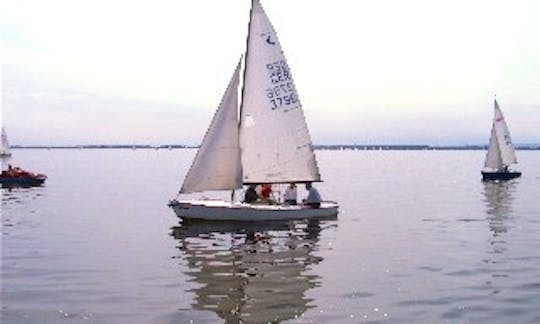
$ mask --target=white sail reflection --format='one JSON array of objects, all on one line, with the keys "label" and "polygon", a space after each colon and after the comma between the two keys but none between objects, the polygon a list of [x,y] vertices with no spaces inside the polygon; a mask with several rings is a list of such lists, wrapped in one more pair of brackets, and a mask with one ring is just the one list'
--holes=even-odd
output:
[{"label": "white sail reflection", "polygon": [[234,223],[229,225],[210,223],[183,224],[173,229],[172,236],[179,241],[180,258],[186,261],[188,269],[186,273],[199,287],[191,290],[196,295],[192,308],[198,310],[206,310],[214,312],[227,323],[259,323],[278,322],[299,317],[307,310],[315,306],[312,300],[306,296],[306,292],[320,284],[320,276],[307,272],[324,259],[316,255],[322,223],[318,221],[304,221],[302,222],[272,222],[255,225]]},{"label": "white sail reflection", "polygon": [[512,276],[507,267],[508,259],[512,257],[506,252],[508,248],[507,244],[508,232],[511,227],[512,217],[512,203],[514,199],[512,195],[515,189],[516,183],[512,182],[485,182],[483,190],[484,199],[486,210],[486,217],[491,235],[488,239],[489,246],[485,257],[483,260],[484,266],[481,271],[489,276],[482,285],[482,290],[486,287],[491,291],[490,295],[498,295],[505,286],[504,281],[499,280]]},{"label": "white sail reflection", "polygon": [[512,193],[515,189],[516,183],[512,182],[485,182],[483,193],[485,198],[484,200],[486,208],[487,219],[489,223],[489,226],[494,238],[508,231],[508,223],[511,218],[513,197]]}]

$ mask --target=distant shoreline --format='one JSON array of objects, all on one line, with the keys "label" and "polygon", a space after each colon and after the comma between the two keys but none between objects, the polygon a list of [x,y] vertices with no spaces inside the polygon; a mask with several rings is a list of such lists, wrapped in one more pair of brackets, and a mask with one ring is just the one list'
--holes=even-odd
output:
[{"label": "distant shoreline", "polygon": [[[391,151],[414,150],[487,150],[487,145],[450,145],[446,146],[430,145],[372,145],[350,144],[336,144],[334,145],[314,145],[314,150],[386,150]],[[151,149],[155,150],[166,149],[170,150],[175,149],[194,149],[199,147],[197,146],[181,145],[161,145],[157,146],[147,145],[123,145],[75,145],[53,146],[29,146],[15,145],[10,147],[13,149],[130,149],[134,150],[139,149]],[[515,146],[515,150],[540,150],[540,144],[520,144]]]}]

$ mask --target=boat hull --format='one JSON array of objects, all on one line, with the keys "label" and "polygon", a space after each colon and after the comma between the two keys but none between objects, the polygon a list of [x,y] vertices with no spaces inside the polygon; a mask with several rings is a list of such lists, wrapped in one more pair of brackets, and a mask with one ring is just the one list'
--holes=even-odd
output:
[{"label": "boat hull", "polygon": [[207,200],[199,201],[179,201],[173,200],[169,204],[179,218],[183,220],[201,220],[224,221],[264,221],[285,220],[308,219],[333,219],[337,218],[338,210],[338,205],[333,202],[323,202],[319,208],[315,208],[299,205],[295,206],[279,205],[254,205],[242,203],[232,203],[224,201]]},{"label": "boat hull", "polygon": [[482,171],[482,180],[485,181],[491,181],[500,180],[504,181],[513,179],[521,176],[521,172],[490,172]]},{"label": "boat hull", "polygon": [[37,186],[41,185],[45,182],[46,178],[45,176],[25,177],[18,177],[0,176],[0,184],[5,187],[8,186]]}]

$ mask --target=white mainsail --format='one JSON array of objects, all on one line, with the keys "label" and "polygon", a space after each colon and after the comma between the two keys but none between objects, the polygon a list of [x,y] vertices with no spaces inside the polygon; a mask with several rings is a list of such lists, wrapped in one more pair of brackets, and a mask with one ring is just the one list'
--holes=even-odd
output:
[{"label": "white mainsail", "polygon": [[238,91],[240,68],[240,62],[239,62],[225,93],[200,146],[182,186],[180,193],[187,193],[198,192],[208,190],[230,190],[242,187],[242,170],[240,162],[240,154],[238,132]]},{"label": "white mainsail", "polygon": [[7,135],[5,130],[3,126],[1,132],[1,139],[0,156],[11,156],[11,153],[9,144],[7,139]]},{"label": "white mainsail", "polygon": [[490,141],[485,163],[485,167],[500,170],[507,166],[517,162],[508,127],[506,123],[502,112],[496,100],[494,101],[494,115],[491,134]]},{"label": "white mainsail", "polygon": [[298,97],[292,76],[274,29],[258,0],[253,0],[248,38],[241,109],[240,143],[244,183],[278,183],[312,181],[320,181],[320,176],[307,126],[300,101]]}]

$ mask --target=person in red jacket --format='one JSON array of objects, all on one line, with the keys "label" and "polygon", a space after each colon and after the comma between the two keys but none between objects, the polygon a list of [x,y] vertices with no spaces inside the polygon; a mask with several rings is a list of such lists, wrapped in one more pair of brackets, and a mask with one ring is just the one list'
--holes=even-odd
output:
[{"label": "person in red jacket", "polygon": [[265,199],[269,199],[272,193],[271,185],[269,184],[262,184],[261,195],[262,198]]}]

